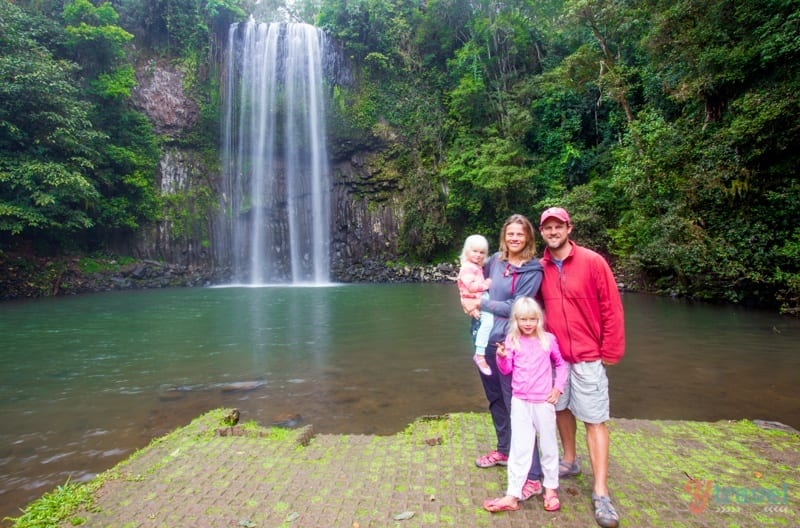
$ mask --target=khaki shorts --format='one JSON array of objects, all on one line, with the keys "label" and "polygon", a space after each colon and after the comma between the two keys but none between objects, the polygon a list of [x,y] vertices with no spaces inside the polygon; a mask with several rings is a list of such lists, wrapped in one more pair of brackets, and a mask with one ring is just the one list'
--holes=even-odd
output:
[{"label": "khaki shorts", "polygon": [[605,367],[600,360],[589,362],[582,362],[570,365],[570,370],[565,388],[556,405],[556,411],[562,411],[568,408],[576,418],[586,423],[597,424],[608,421],[610,410],[608,383]]}]

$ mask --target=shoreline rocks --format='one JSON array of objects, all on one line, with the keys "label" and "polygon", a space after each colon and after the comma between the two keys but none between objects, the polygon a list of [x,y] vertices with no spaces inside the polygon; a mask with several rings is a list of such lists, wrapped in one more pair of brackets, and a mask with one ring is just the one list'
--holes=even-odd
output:
[{"label": "shoreline rocks", "polygon": [[[27,299],[116,291],[177,287],[206,287],[230,282],[231,270],[221,269],[212,270],[146,259],[138,260],[107,258],[89,258],[92,270],[87,270],[86,257],[47,258],[24,256],[11,256],[0,251],[0,301]],[[346,283],[416,283],[421,282],[444,283],[455,281],[458,270],[454,264],[446,263],[423,265],[398,264],[377,259],[365,259],[357,264],[334,266],[331,272],[331,281]]]}]

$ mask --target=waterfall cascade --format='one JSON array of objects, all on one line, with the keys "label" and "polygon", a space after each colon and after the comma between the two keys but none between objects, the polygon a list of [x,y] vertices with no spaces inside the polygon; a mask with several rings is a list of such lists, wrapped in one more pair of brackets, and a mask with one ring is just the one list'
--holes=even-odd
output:
[{"label": "waterfall cascade", "polygon": [[220,252],[233,270],[234,282],[254,284],[275,283],[325,283],[329,281],[331,213],[330,198],[330,171],[326,145],[325,110],[322,85],[325,39],[323,31],[310,25],[293,23],[258,23],[252,21],[232,25],[229,32],[222,141],[223,185],[219,242],[225,248]]}]

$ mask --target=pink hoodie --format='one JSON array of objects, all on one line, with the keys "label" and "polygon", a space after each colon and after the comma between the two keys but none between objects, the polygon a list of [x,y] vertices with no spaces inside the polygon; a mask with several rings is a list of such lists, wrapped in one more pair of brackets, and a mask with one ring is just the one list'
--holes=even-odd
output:
[{"label": "pink hoodie", "polygon": [[[496,359],[499,371],[504,374],[512,373],[512,395],[520,399],[532,403],[544,403],[554,387],[563,392],[568,373],[567,364],[561,355],[557,341],[553,334],[546,333],[550,340],[549,350],[544,350],[538,338],[532,337],[520,336],[518,349],[512,348],[508,336],[505,341],[506,356],[502,357],[498,355]],[[552,370],[555,366],[555,376]]]}]

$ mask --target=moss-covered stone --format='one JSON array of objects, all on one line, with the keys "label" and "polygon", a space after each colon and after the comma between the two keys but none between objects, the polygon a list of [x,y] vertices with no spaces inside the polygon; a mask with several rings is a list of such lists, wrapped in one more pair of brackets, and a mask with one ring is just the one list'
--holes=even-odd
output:
[{"label": "moss-covered stone", "polygon": [[[520,511],[492,515],[482,509],[482,500],[505,493],[506,473],[504,468],[479,469],[473,459],[496,445],[488,414],[466,413],[420,418],[396,436],[343,435],[310,435],[304,430],[282,430],[269,435],[270,429],[251,425],[254,434],[224,437],[213,434],[227,411],[222,409],[207,413],[186,426],[164,436],[88,484],[67,490],[91,495],[60,515],[60,526],[70,526],[70,518],[92,526],[236,526],[243,520],[255,526],[390,526],[401,522],[403,528],[429,526],[539,526],[586,527],[594,524],[590,499],[592,480],[582,428],[578,430],[579,455],[583,460],[583,475],[560,482],[561,512],[545,513],[538,497],[523,503]],[[795,526],[800,524],[800,436],[796,432],[766,430],[749,421],[708,423],[667,421],[613,420],[609,423],[611,438],[609,485],[624,526]],[[40,526],[20,518],[15,527]],[[400,513],[415,514],[399,522],[393,518]]]}]

